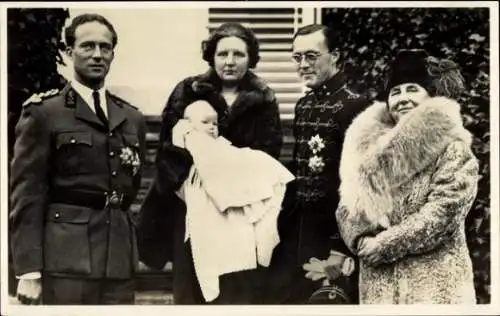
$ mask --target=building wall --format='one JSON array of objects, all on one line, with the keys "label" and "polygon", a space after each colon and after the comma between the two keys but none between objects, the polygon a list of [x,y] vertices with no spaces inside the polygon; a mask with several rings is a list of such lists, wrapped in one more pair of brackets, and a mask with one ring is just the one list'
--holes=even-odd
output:
[{"label": "building wall", "polygon": [[[142,110],[147,115],[159,115],[168,96],[177,82],[189,75],[202,72],[208,67],[201,57],[201,43],[208,35],[208,8],[174,8],[144,9],[114,8],[112,9],[70,9],[70,19],[81,13],[98,13],[106,17],[114,26],[118,34],[118,44],[116,48],[114,61],[107,79],[107,85],[114,91]],[[66,66],[59,67],[60,73],[67,78],[72,78],[72,68],[71,61],[65,56]]]},{"label": "building wall", "polygon": [[[92,9],[70,8],[70,19],[66,22],[69,24],[72,18],[83,13],[97,13],[106,17],[114,26],[118,34],[118,44],[115,51],[115,57],[107,81],[108,88],[138,107],[147,116],[158,116],[175,84],[187,76],[205,71],[208,65],[201,59],[201,42],[209,36],[209,27],[214,25],[209,22],[209,8],[180,8],[170,7],[141,9],[133,8],[96,8]],[[294,68],[290,63],[289,52],[274,52],[265,51],[257,71],[277,92],[283,117],[290,120],[295,100],[299,97],[296,92],[290,91],[290,85],[299,84]],[[319,23],[317,9],[310,7],[300,9],[300,22],[295,27],[311,23]],[[67,66],[58,66],[60,73],[69,80],[72,76],[72,62],[67,56],[63,56]],[[279,78],[284,78],[288,85],[285,92],[280,91],[280,79],[276,79],[276,71]],[[243,16],[252,17],[264,16],[268,14],[254,14],[249,10]],[[267,23],[272,27],[267,35],[274,36],[272,28],[281,27],[273,23]],[[270,56],[271,64],[265,65]],[[267,34],[257,34],[259,38]],[[279,16],[274,13],[268,16]],[[244,17],[240,22],[245,24]],[[258,21],[252,25],[257,27]]]}]

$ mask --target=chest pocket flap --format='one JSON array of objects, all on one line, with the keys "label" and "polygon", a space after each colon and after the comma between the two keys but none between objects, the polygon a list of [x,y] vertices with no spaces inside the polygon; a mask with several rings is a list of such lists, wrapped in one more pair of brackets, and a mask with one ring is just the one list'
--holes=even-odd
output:
[{"label": "chest pocket flap", "polygon": [[92,145],[92,136],[90,132],[65,132],[57,135],[56,140],[56,147],[58,150],[61,146],[66,145],[71,145],[75,144],[86,145],[91,147]]},{"label": "chest pocket flap", "polygon": [[123,134],[124,140],[126,145],[133,147],[137,149],[140,147],[139,142],[138,136],[135,134],[130,134],[126,133],[128,134]]}]

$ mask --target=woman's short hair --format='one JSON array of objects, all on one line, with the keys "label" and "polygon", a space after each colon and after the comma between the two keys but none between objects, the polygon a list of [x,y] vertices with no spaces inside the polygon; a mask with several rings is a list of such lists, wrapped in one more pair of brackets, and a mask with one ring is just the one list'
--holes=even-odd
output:
[{"label": "woman's short hair", "polygon": [[112,24],[104,17],[98,14],[92,14],[88,13],[79,15],[74,18],[69,26],[65,28],[65,41],[67,46],[72,47],[75,42],[75,34],[77,27],[83,24],[93,22],[97,22],[102,24],[107,27],[112,34],[112,44],[114,48],[117,43],[117,34]]},{"label": "woman's short hair", "polygon": [[239,38],[245,42],[247,46],[247,52],[249,56],[249,68],[255,68],[260,59],[259,52],[259,45],[258,40],[252,31],[238,23],[231,22],[223,24],[215,30],[213,32],[208,39],[202,42],[203,60],[207,61],[212,68],[214,67],[214,57],[217,45],[222,38],[235,36]]}]

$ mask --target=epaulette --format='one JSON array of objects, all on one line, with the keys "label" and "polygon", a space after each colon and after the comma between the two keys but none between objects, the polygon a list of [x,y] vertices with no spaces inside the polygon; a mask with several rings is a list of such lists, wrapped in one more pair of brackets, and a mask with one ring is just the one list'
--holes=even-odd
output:
[{"label": "epaulette", "polygon": [[22,106],[25,107],[32,104],[41,104],[43,100],[53,97],[59,94],[60,90],[58,89],[54,89],[44,92],[40,93],[36,93],[32,95],[24,102]]},{"label": "epaulette", "polygon": [[126,105],[136,110],[138,110],[138,108],[132,105],[128,102],[121,98],[110,92],[108,92],[110,97],[117,103],[120,105]]}]

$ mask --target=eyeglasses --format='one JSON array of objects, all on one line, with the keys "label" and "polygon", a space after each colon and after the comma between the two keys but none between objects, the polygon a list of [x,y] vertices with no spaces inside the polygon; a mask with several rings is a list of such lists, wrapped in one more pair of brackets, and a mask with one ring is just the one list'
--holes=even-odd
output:
[{"label": "eyeglasses", "polygon": [[303,58],[305,58],[305,61],[310,64],[311,64],[315,63],[320,56],[324,54],[323,53],[311,52],[308,52],[304,53],[296,53],[292,54],[292,59],[295,63],[300,64]]}]

